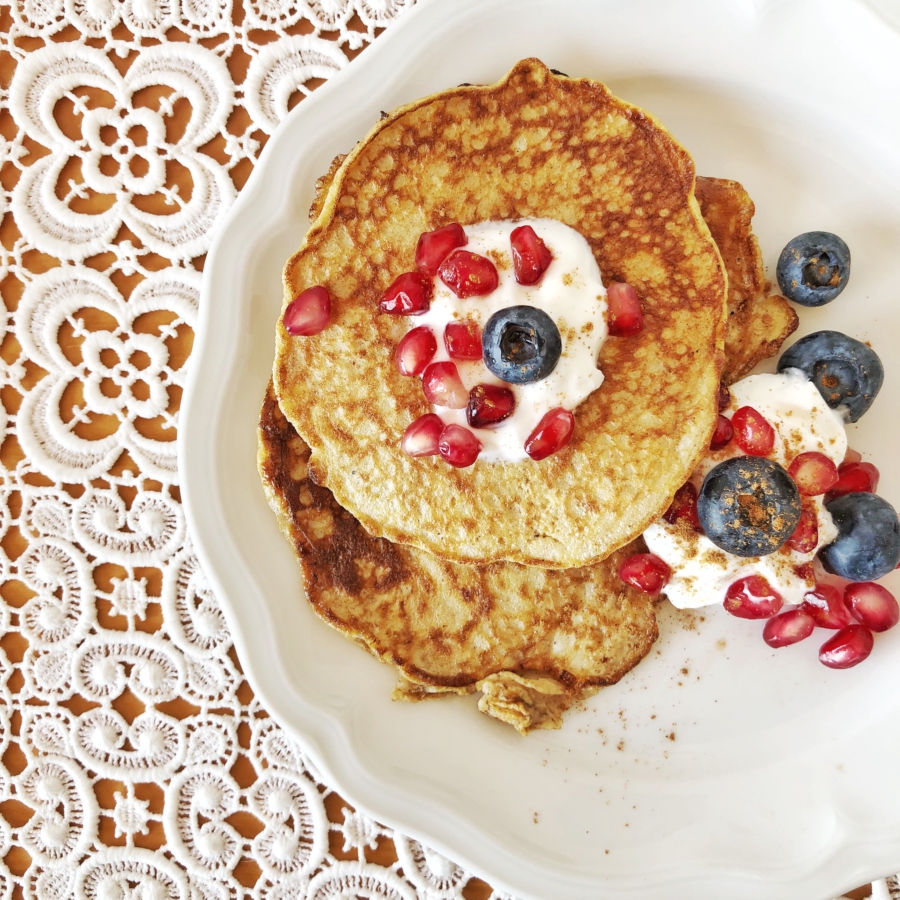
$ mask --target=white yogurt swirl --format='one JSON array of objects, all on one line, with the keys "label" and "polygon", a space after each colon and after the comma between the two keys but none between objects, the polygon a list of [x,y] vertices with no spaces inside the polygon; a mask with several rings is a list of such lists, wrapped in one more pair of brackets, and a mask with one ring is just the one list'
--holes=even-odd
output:
[{"label": "white yogurt swirl", "polygon": [[[496,427],[471,429],[483,446],[479,461],[517,462],[528,458],[523,445],[542,417],[552,409],[561,407],[572,411],[603,382],[604,376],[597,366],[598,353],[607,335],[606,314],[607,300],[599,269],[588,243],[575,229],[551,219],[523,219],[514,221],[485,222],[464,227],[469,241],[465,249],[490,258],[498,270],[499,286],[487,296],[460,299],[438,278],[434,278],[435,292],[428,312],[409,319],[410,328],[426,326],[432,330],[439,346],[432,362],[450,360],[443,341],[444,327],[452,321],[473,320],[481,330],[493,313],[511,306],[528,305],[543,310],[557,324],[562,340],[562,353],[553,371],[546,378],[529,384],[513,385],[494,376],[481,361],[470,362],[454,360],[467,392],[480,383],[504,385],[512,390],[517,404],[512,415]],[[516,283],[512,261],[510,236],[513,229],[530,224],[554,256],[538,285],[526,286]],[[467,427],[465,411],[435,406],[435,411],[446,424],[456,423]]]},{"label": "white yogurt swirl", "polygon": [[[788,604],[799,604],[814,582],[811,564],[819,548],[836,539],[837,530],[829,513],[825,510],[822,496],[804,498],[804,504],[813,504],[818,520],[818,544],[812,552],[801,553],[785,545],[767,556],[742,558],[722,551],[704,535],[677,523],[673,525],[661,520],[648,527],[643,534],[649,550],[667,563],[673,573],[663,592],[677,608],[691,608],[722,603],[729,585],[742,578],[754,574],[762,575]],[[723,414],[729,417],[740,407],[751,406],[764,416],[776,431],[775,446],[768,456],[787,468],[797,454],[817,450],[839,465],[846,454],[847,440],[841,415],[827,406],[816,388],[800,370],[788,369],[784,373],[749,376],[731,387],[731,402]],[[720,451],[710,451],[692,476],[691,482],[699,489],[706,474],[723,460],[740,455],[741,451],[733,441]]]}]

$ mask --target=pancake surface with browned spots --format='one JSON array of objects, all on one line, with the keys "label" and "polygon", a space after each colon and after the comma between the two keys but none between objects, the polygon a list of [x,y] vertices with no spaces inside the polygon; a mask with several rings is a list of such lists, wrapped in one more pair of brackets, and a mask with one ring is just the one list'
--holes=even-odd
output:
[{"label": "pancake surface with browned spots", "polygon": [[[415,685],[470,691],[511,671],[521,676],[559,712],[589,689],[617,681],[647,653],[657,636],[653,598],[623,584],[616,575],[619,562],[634,549],[622,549],[596,566],[556,571],[510,563],[475,566],[447,562],[427,552],[373,537],[336,501],[330,491],[313,483],[308,472],[309,448],[283,416],[270,389],[262,408],[259,436],[259,468],[267,496],[301,563],[309,603],[326,622],[362,644]],[[545,726],[530,717],[523,730]]]},{"label": "pancake surface with browned spots", "polygon": [[[333,323],[315,338],[291,338],[278,326],[275,387],[281,409],[313,450],[309,469],[370,532],[459,562],[510,560],[553,569],[596,563],[634,538],[662,511],[704,453],[717,416],[716,397],[722,361],[726,282],[721,260],[693,196],[694,170],[690,157],[652,116],[613,97],[599,82],[554,76],[537,60],[525,60],[496,85],[460,87],[410,105],[389,115],[349,154],[335,174],[316,222],[285,270],[285,303],[309,285],[324,284],[332,295]],[[540,463],[483,463],[458,471],[437,458],[411,459],[399,449],[406,425],[430,410],[417,379],[401,377],[393,362],[394,349],[407,327],[405,320],[377,314],[379,296],[398,274],[412,269],[418,235],[453,221],[464,223],[529,216],[554,218],[575,228],[589,241],[604,278],[632,282],[645,308],[645,329],[636,337],[608,339],[598,360],[606,382],[577,408],[574,438],[567,448]]]}]

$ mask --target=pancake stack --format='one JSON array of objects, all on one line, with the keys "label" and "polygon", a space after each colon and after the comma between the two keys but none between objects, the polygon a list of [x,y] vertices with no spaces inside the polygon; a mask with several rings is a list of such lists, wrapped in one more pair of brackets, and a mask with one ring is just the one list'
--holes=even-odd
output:
[{"label": "pancake stack", "polygon": [[[332,322],[314,337],[291,338],[279,323],[273,379],[261,413],[259,467],[267,496],[302,565],[309,603],[324,620],[400,671],[397,699],[481,691],[480,708],[522,731],[559,726],[564,709],[602,686],[616,682],[647,653],[657,635],[653,598],[624,585],[615,574],[622,559],[643,549],[639,534],[662,513],[705,452],[715,423],[720,378],[735,379],[776,349],[797,323],[783,299],[768,297],[750,221],[754,206],[739,184],[713,179],[695,179],[691,158],[652,116],[615,98],[599,83],[557,75],[534,59],[521,62],[495,86],[461,86],[390,113],[320,181],[308,236],[285,268],[285,305],[307,286],[324,285],[332,295]],[[398,374],[392,356],[407,323],[377,313],[380,295],[396,276],[411,269],[418,235],[446,224],[526,217],[552,217],[576,229],[588,240],[605,279],[631,282],[641,299],[646,328],[632,338],[608,338],[599,355],[605,383],[575,410],[575,435],[568,447],[542,462],[485,463],[454,470],[438,458],[409,458],[400,449],[399,439],[409,422],[430,411],[418,381]]]}]

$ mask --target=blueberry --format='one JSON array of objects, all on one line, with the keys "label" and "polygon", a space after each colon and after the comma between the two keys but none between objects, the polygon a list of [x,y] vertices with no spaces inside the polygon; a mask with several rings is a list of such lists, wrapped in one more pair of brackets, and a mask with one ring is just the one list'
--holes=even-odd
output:
[{"label": "blueberry", "polygon": [[827,571],[852,581],[871,581],[882,577],[894,569],[900,561],[900,524],[896,511],[888,502],[872,493],[849,493],[826,503],[826,507],[839,531],[838,537],[820,551],[819,558]]},{"label": "blueberry", "polygon": [[832,233],[816,231],[800,235],[789,242],[782,252],[777,264],[776,273],[778,283],[785,297],[803,306],[816,307],[829,303],[839,295],[849,281],[851,260],[849,248],[842,239]]},{"label": "blueberry", "polygon": [[520,384],[532,383],[547,377],[554,369],[561,354],[562,344],[559,329],[550,317],[540,309],[520,304],[500,310],[490,317],[483,331],[482,340],[483,357],[487,368],[497,377],[509,383]]},{"label": "blueberry", "polygon": [[877,354],[865,344],[837,331],[819,331],[800,339],[781,356],[776,368],[781,372],[788,368],[801,369],[818,389],[828,406],[841,412],[847,421],[855,422],[868,410],[882,386],[884,375],[883,367]]},{"label": "blueberry", "polygon": [[800,519],[801,501],[797,486],[781,465],[765,457],[741,456],[724,461],[711,470],[704,480],[698,496],[697,513],[706,536],[717,546],[729,553],[742,557],[762,556],[775,552],[791,537]]}]

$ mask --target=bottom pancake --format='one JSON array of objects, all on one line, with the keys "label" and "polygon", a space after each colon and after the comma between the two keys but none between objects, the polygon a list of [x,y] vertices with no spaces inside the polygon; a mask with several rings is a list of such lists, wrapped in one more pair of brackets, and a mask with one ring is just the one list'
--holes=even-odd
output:
[{"label": "bottom pancake", "polygon": [[600,686],[615,683],[645,656],[658,635],[652,597],[624,585],[616,576],[620,562],[636,550],[636,541],[595,566],[554,571],[505,562],[478,566],[458,564],[369,535],[356,519],[337,503],[330,491],[311,481],[307,466],[310,450],[280,411],[270,387],[262,409],[259,433],[259,468],[267,496],[300,561],[310,604],[323,620],[364,646],[380,659],[397,667],[402,677],[394,698],[419,699],[443,693],[483,692],[479,708],[526,733],[531,729],[560,727],[562,711]]}]

